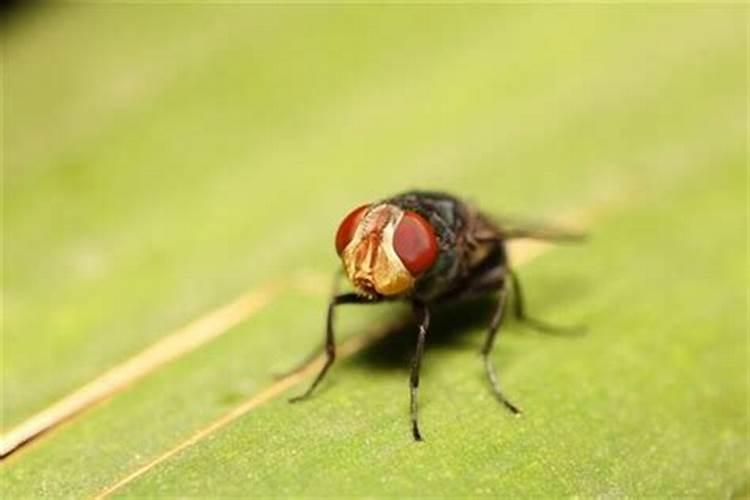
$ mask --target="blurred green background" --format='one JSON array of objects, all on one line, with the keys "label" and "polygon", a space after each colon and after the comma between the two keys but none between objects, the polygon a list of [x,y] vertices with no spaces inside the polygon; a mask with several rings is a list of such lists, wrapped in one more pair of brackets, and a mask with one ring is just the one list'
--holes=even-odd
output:
[{"label": "blurred green background", "polygon": [[[527,412],[520,420],[503,413],[490,396],[475,352],[483,340],[481,322],[427,348],[422,387],[424,446],[409,441],[406,369],[412,338],[370,349],[338,364],[315,399],[292,408],[280,397],[149,471],[118,492],[136,495],[425,495],[742,496],[750,490],[747,321],[747,66],[748,8],[743,5],[231,5],[86,3],[36,6],[14,10],[3,34],[3,235],[2,430],[10,428],[181,326],[253,287],[307,273],[326,276],[337,268],[332,236],[341,217],[355,205],[415,187],[447,190],[474,200],[490,212],[553,219],[573,211],[591,219],[591,240],[583,247],[555,249],[520,270],[535,314],[563,323],[586,323],[587,337],[564,339],[538,336],[511,322],[494,355],[507,391]],[[296,362],[321,340],[326,294],[287,290],[262,312],[210,344],[168,365],[20,452],[2,465],[3,491],[13,496],[89,496],[112,485],[272,383],[271,374]],[[352,310],[341,313],[341,338],[389,320],[394,309]]]}]

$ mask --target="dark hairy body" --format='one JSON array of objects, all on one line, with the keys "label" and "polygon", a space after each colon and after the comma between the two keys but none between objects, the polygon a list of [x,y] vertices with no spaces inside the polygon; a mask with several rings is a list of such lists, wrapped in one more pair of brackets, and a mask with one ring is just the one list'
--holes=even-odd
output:
[{"label": "dark hairy body", "polygon": [[429,269],[415,279],[412,288],[393,297],[374,293],[369,288],[366,294],[359,291],[334,295],[328,307],[325,347],[326,362],[317,377],[305,393],[290,401],[294,402],[309,398],[336,358],[333,324],[335,307],[345,304],[369,304],[396,300],[409,302],[419,327],[416,347],[411,369],[410,384],[412,433],[415,440],[422,441],[418,420],[418,395],[421,362],[430,324],[430,311],[447,302],[491,295],[496,296],[496,306],[488,327],[488,332],[482,350],[485,372],[497,399],[516,415],[522,411],[506,397],[501,389],[495,369],[490,356],[508,305],[509,294],[514,296],[513,311],[517,318],[542,331],[555,333],[563,330],[528,317],[525,310],[520,280],[508,264],[506,241],[516,238],[530,238],[550,240],[578,239],[575,235],[542,227],[505,225],[497,223],[489,216],[457,198],[444,193],[417,191],[411,191],[377,202],[373,206],[385,204],[418,214],[433,228],[437,244],[437,256]]}]

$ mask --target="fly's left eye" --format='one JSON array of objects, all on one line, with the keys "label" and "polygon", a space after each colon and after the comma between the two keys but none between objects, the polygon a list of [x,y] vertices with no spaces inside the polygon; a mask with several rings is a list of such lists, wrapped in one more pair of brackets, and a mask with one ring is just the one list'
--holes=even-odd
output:
[{"label": "fly's left eye", "polygon": [[421,274],[433,265],[438,255],[438,246],[434,230],[430,223],[420,215],[415,212],[405,212],[394,233],[393,245],[396,253],[407,269],[414,276]]},{"label": "fly's left eye", "polygon": [[369,205],[364,205],[355,209],[346,216],[341,223],[337,231],[335,241],[336,249],[338,254],[341,255],[353,238],[357,228]]}]

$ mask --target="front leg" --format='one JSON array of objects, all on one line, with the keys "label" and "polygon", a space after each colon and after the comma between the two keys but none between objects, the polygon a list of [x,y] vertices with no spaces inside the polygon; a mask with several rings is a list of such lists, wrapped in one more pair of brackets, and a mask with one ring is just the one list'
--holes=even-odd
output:
[{"label": "front leg", "polygon": [[[309,365],[325,350],[327,334],[322,344],[313,350],[301,361],[286,371],[274,374],[274,379],[281,379],[298,373],[305,369]],[[340,281],[344,274],[342,269],[339,269],[335,274],[332,284],[331,296],[335,298],[338,294]]]},{"label": "front leg", "polygon": [[416,349],[411,368],[410,385],[410,408],[412,424],[412,430],[415,441],[422,441],[418,423],[418,391],[421,362],[423,355],[426,336],[429,328],[430,320],[429,308],[423,303],[416,300],[412,302],[412,308],[415,315],[419,322],[419,329]]},{"label": "front leg", "polygon": [[329,304],[327,314],[325,346],[326,360],[323,367],[307,391],[301,395],[290,399],[290,403],[301,401],[309,397],[324,377],[328,370],[335,360],[336,356],[335,341],[333,328],[334,310],[336,306],[344,304],[359,304],[379,302],[382,299],[365,297],[354,293],[345,293],[334,297]]}]

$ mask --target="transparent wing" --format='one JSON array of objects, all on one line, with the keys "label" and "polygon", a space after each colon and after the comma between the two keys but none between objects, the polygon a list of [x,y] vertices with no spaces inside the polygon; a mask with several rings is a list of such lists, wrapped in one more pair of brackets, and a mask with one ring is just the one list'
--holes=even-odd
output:
[{"label": "transparent wing", "polygon": [[492,217],[490,221],[492,228],[482,232],[479,237],[486,240],[499,239],[506,240],[523,238],[557,242],[580,242],[585,240],[588,236],[582,231],[551,224],[511,217]]}]

